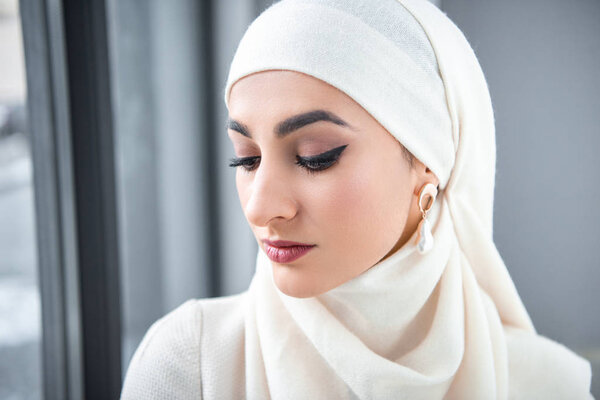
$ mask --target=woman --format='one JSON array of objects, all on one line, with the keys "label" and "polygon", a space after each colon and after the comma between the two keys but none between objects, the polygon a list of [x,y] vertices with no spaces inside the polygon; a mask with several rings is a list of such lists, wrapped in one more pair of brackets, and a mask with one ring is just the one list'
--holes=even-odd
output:
[{"label": "woman", "polygon": [[134,356],[125,379],[122,398],[283,399],[421,399],[590,398],[590,364],[556,342],[537,335],[492,239],[492,213],[495,166],[494,120],[486,81],[474,54],[461,32],[442,12],[424,0],[284,0],[269,7],[248,28],[233,58],[225,90],[225,101],[229,110],[228,133],[235,151],[236,182],[242,208],[259,245],[255,274],[248,290],[236,296],[188,301],[152,326]]}]

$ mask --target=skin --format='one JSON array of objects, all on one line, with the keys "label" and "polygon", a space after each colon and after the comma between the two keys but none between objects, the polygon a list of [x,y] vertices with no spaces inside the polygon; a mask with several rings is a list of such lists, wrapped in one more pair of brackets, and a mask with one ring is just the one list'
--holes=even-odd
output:
[{"label": "skin", "polygon": [[[403,152],[402,145],[365,110],[344,92],[312,76],[293,71],[272,70],[256,73],[242,78],[232,86],[229,103],[229,119],[241,123],[251,138],[228,126],[228,135],[232,142],[236,157],[261,157],[250,167],[236,166],[236,183],[241,206],[259,246],[266,250],[262,239],[285,240],[317,245],[306,254],[288,265],[271,261],[275,283],[284,294],[300,298],[316,296],[343,284],[364,272],[402,247],[414,233],[422,217],[418,205],[418,193],[425,183],[439,184],[438,177],[415,157],[412,169]],[[273,132],[280,121],[298,114],[317,109],[328,110],[350,125],[343,126],[327,121],[312,122],[280,138]],[[296,156],[307,157],[317,155],[343,145],[347,146],[333,165],[319,172],[309,172],[296,163]]]}]

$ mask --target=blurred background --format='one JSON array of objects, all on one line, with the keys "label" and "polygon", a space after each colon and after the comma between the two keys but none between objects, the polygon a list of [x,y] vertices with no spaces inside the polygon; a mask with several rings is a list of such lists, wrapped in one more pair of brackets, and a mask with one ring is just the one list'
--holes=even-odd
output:
[{"label": "blurred background", "polygon": [[[136,347],[151,323],[188,299],[234,294],[246,290],[253,274],[257,246],[240,208],[232,170],[226,161],[234,155],[224,125],[227,115],[222,96],[230,61],[247,26],[271,1],[230,0],[210,1],[107,0],[89,3],[64,0],[0,0],[0,399],[78,398],[98,384],[116,392]],[[600,374],[600,315],[598,311],[600,278],[600,210],[598,206],[600,174],[600,4],[597,0],[491,1],[443,0],[434,2],[460,27],[476,52],[489,85],[496,119],[497,169],[494,226],[494,239],[539,333],[560,342],[591,361],[595,376]],[[106,368],[117,377],[107,386],[100,364],[88,361],[97,349],[106,350]],[[600,379],[594,376],[592,393],[600,398]]]},{"label": "blurred background", "polygon": [[41,322],[37,267],[37,256],[32,175],[32,163],[29,143],[30,139],[26,113],[26,84],[22,34],[17,1],[0,0],[0,399],[41,399]]}]

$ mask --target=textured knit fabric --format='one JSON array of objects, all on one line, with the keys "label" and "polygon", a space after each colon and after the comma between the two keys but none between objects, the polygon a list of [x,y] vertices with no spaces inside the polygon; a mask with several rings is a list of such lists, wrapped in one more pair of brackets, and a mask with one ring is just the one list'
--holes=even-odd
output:
[{"label": "textured knit fabric", "polygon": [[184,399],[199,398],[201,377],[200,368],[200,340],[202,328],[201,323],[200,309],[192,299],[179,307],[176,312],[171,313],[154,323],[137,349],[130,363],[122,393],[122,399]]},{"label": "textured knit fabric", "polygon": [[435,246],[423,256],[416,249],[416,233],[402,248],[357,277],[317,297],[299,299],[285,295],[274,285],[271,262],[259,248],[255,274],[248,290],[237,296],[187,303],[151,329],[134,357],[125,382],[124,398],[138,398],[132,393],[143,393],[151,398],[163,398],[144,391],[173,390],[174,398],[247,399],[588,399],[591,376],[589,363],[561,345],[537,334],[492,239],[492,227],[495,168],[495,137],[493,113],[486,81],[473,51],[461,32],[439,9],[424,0],[283,0],[264,11],[248,28],[234,56],[225,90],[226,104],[235,81],[255,72],[277,69],[295,70],[319,78],[348,94],[440,178],[440,191],[429,214]]}]

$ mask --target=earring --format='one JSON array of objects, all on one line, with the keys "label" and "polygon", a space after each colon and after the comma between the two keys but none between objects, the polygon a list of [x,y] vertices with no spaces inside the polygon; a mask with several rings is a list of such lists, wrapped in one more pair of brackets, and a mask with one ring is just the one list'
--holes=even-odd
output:
[{"label": "earring", "polygon": [[[431,183],[426,183],[421,189],[419,195],[419,207],[423,217],[418,226],[417,247],[419,253],[424,254],[430,250],[433,247],[434,239],[431,232],[431,228],[429,222],[426,218],[428,212],[433,206],[437,193],[437,187]],[[425,205],[422,204],[425,199]]]}]

